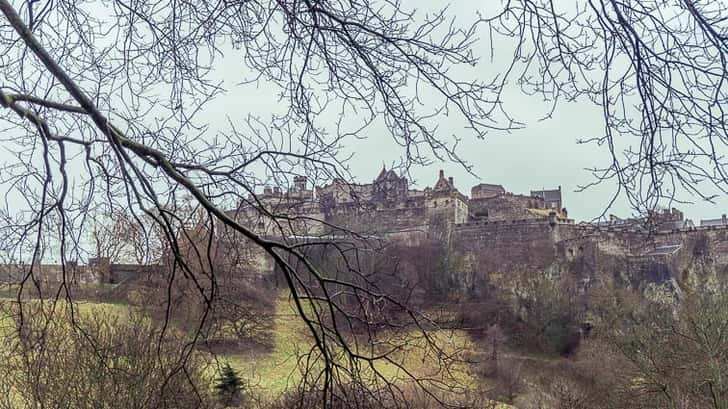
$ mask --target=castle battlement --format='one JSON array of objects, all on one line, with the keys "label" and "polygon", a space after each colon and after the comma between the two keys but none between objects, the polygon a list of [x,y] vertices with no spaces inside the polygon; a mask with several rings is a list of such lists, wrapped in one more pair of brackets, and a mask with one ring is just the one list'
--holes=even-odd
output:
[{"label": "castle battlement", "polygon": [[[502,185],[482,183],[471,188],[471,198],[460,192],[453,179],[440,170],[433,185],[420,189],[412,188],[406,178],[384,168],[369,184],[349,184],[337,178],[325,186],[309,186],[305,177],[295,177],[292,188],[267,187],[261,195],[247,200],[228,214],[261,236],[273,240],[301,243],[356,238],[426,250],[428,246],[440,246],[447,253],[448,273],[472,277],[476,272],[480,274],[557,270],[580,266],[591,271],[609,270],[617,277],[625,271],[637,277],[659,264],[661,271],[683,271],[696,256],[728,267],[728,222],[723,222],[726,218],[704,221],[697,227],[677,209],[664,209],[636,218],[619,218],[613,215],[606,221],[591,223],[575,223],[565,208],[561,189],[535,190],[527,194],[508,192]],[[276,269],[272,257],[260,249],[237,240],[234,233],[221,229],[221,248],[244,252],[246,272],[255,277],[271,277]],[[109,264],[108,260],[93,267],[78,267],[79,281],[117,282],[143,273],[148,274],[161,267],[137,268],[132,265]],[[16,265],[4,273],[7,280],[15,280],[23,269]],[[55,266],[43,266],[45,277],[58,277],[60,269]],[[347,230],[357,234],[347,236]]]},{"label": "castle battlement", "polygon": [[[562,202],[561,190],[539,191],[530,195],[509,192],[501,185],[482,183],[471,188],[472,199],[465,195],[457,188],[453,177],[447,177],[441,169],[433,185],[420,190],[411,188],[408,179],[384,168],[370,184],[349,184],[337,178],[325,186],[308,187],[305,177],[297,177],[293,187],[285,192],[280,188],[267,188],[259,200],[267,210],[271,207],[294,215],[305,216],[309,220],[321,220],[318,224],[311,222],[305,225],[294,225],[289,233],[323,233],[331,224],[353,230],[392,232],[405,230],[409,227],[425,225],[451,229],[463,224],[476,223],[525,223],[531,220],[549,221],[550,213],[555,212],[556,223],[570,222],[563,207],[555,209],[546,199]],[[259,234],[287,234],[281,231],[275,232],[270,228],[280,230],[280,226],[265,218],[264,211],[255,206],[253,200],[249,200],[237,212],[247,224],[255,227]],[[542,192],[550,192],[547,196]]]}]

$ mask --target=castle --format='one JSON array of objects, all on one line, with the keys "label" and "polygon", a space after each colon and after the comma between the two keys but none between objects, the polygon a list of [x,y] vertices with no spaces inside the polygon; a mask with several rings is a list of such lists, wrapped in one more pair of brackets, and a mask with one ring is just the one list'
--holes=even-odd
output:
[{"label": "castle", "polygon": [[[674,284],[694,272],[728,273],[728,223],[725,215],[721,219],[703,220],[697,227],[677,209],[655,211],[641,218],[623,219],[612,216],[607,221],[595,223],[576,223],[568,217],[560,187],[550,190],[533,190],[526,194],[510,193],[502,185],[482,183],[472,187],[469,196],[460,191],[452,178],[440,171],[433,185],[420,190],[412,188],[407,178],[384,168],[371,184],[352,184],[336,178],[325,186],[311,187],[304,176],[295,176],[292,187],[285,191],[278,187],[266,187],[261,194],[249,197],[227,213],[254,232],[271,240],[292,243],[313,243],[353,235],[416,249],[426,243],[435,243],[444,248],[447,256],[443,274],[465,287],[476,286],[481,275],[521,272],[546,272],[572,275],[586,287],[597,281],[612,280],[637,289],[652,284]],[[105,259],[92,259],[87,266],[39,265],[37,269],[47,281],[58,280],[70,268],[76,282],[114,284],[133,280],[138,276],[154,274],[165,267],[121,264]],[[276,265],[267,253],[240,240],[224,228],[218,230],[217,242],[223,243],[222,253],[235,251],[246,264],[239,269],[257,280],[265,280],[275,276]],[[29,266],[0,266],[1,281],[17,282]]]},{"label": "castle", "polygon": [[[472,187],[468,196],[459,191],[453,179],[440,170],[434,184],[421,190],[411,188],[407,179],[391,170],[383,169],[370,184],[351,184],[337,179],[322,187],[308,187],[306,177],[296,177],[292,188],[285,192],[278,188],[266,188],[258,198],[267,212],[262,212],[249,201],[229,213],[248,226],[254,226],[256,233],[278,240],[303,242],[329,239],[338,232],[346,231],[414,247],[428,241],[440,242],[447,250],[447,273],[455,276],[454,281],[467,286],[477,281],[478,274],[549,271],[573,275],[586,286],[605,277],[631,287],[668,283],[673,285],[699,266],[721,271],[728,266],[728,224],[725,218],[701,222],[697,227],[677,209],[654,211],[641,218],[622,219],[611,215],[608,221],[593,223],[576,223],[568,217],[560,187],[550,190],[533,190],[528,194],[510,193],[502,185],[482,183]],[[273,274],[273,261],[261,257],[257,260],[263,276]],[[287,216],[285,224],[273,216]]]},{"label": "castle", "polygon": [[[384,168],[370,184],[352,184],[336,178],[326,186],[309,188],[305,177],[296,175],[292,188],[285,192],[278,188],[266,187],[262,195],[253,197],[230,214],[253,228],[256,233],[269,236],[306,235],[314,236],[324,234],[333,226],[360,232],[375,233],[385,236],[415,229],[426,230],[433,226],[456,226],[474,222],[546,220],[551,218],[552,222],[572,223],[563,204],[561,189],[532,191],[529,195],[514,194],[506,191],[501,185],[481,184],[473,186],[470,198],[458,190],[452,177],[446,177],[441,169],[433,186],[420,190],[410,188],[408,179]],[[298,222],[284,226],[276,222],[276,216],[296,216]]]}]

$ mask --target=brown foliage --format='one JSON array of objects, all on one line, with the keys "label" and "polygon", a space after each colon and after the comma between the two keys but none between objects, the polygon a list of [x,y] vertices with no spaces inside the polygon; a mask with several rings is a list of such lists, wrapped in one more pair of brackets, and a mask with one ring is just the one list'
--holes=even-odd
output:
[{"label": "brown foliage", "polygon": [[[170,332],[164,332],[141,313],[115,316],[99,309],[81,315],[77,310],[72,315],[69,306],[57,305],[55,312],[52,306],[40,307],[25,306],[26,311],[33,311],[23,322],[15,321],[11,331],[4,338],[0,365],[6,397],[0,400],[0,408],[14,409],[38,407],[92,409],[102,407],[111,409],[156,408],[188,408],[211,407],[209,395],[209,382],[204,375],[205,364],[189,345]],[[12,314],[13,309],[4,312]]]},{"label": "brown foliage", "polygon": [[[469,408],[494,409],[498,406],[497,402],[491,400],[481,393],[447,393],[437,396],[413,384],[392,385],[393,391],[364,387],[360,385],[347,384],[338,387],[334,394],[332,405],[326,407],[332,409],[437,409],[450,407],[457,408]],[[287,393],[278,400],[265,409],[322,409],[321,390],[299,390]]]}]

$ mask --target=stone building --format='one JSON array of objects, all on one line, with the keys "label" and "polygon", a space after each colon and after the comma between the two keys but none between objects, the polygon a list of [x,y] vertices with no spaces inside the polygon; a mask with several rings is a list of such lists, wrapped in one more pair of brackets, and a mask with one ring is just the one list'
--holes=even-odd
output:
[{"label": "stone building", "polygon": [[[447,270],[450,280],[467,287],[483,281],[482,275],[494,274],[501,276],[517,272],[543,272],[571,274],[586,288],[592,283],[612,280],[624,286],[639,288],[643,286],[678,281],[695,265],[705,265],[707,259],[718,270],[728,270],[728,224],[722,219],[704,222],[704,226],[697,227],[677,209],[664,209],[651,212],[643,217],[623,219],[613,217],[605,222],[576,224],[568,216],[561,188],[532,190],[527,194],[512,193],[498,183],[481,183],[471,188],[469,197],[458,188],[453,178],[440,171],[432,185],[421,189],[413,188],[405,178],[391,170],[383,169],[378,176],[369,184],[349,184],[337,179],[325,186],[309,188],[310,193],[304,201],[289,199],[281,200],[287,193],[279,193],[277,200],[296,215],[304,215],[307,220],[321,220],[319,225],[302,226],[296,231],[265,231],[275,238],[295,237],[304,241],[335,234],[332,225],[414,248],[437,241],[446,250]],[[275,266],[270,262],[264,265],[272,270]]]},{"label": "stone building", "polygon": [[728,226],[728,217],[724,213],[721,218],[713,219],[709,219],[701,220],[700,222],[700,226],[703,227],[724,226]]},{"label": "stone building", "polygon": [[530,194],[533,197],[539,198],[543,200],[547,209],[553,209],[557,211],[564,208],[561,190],[561,185],[557,189],[547,190],[541,190],[531,191]]},{"label": "stone building", "polygon": [[506,194],[505,188],[501,185],[481,183],[471,188],[471,195],[472,199],[484,199],[496,197]]},{"label": "stone building", "polygon": [[[527,250],[538,248],[554,248],[553,241],[558,232],[557,224],[574,224],[566,215],[565,209],[552,209],[543,196],[510,193],[502,185],[485,183],[472,187],[470,198],[458,188],[454,179],[440,170],[432,184],[422,189],[413,188],[407,179],[390,169],[383,168],[371,183],[355,184],[336,179],[323,186],[308,186],[303,179],[286,191],[270,187],[262,196],[251,197],[229,214],[245,225],[253,227],[255,232],[275,240],[304,241],[326,240],[343,232],[350,231],[369,237],[417,246],[427,241],[436,240],[446,246],[458,246],[466,242],[461,239],[467,238],[467,247],[484,254],[499,250],[504,254],[497,259],[514,255],[527,260],[535,254],[546,254]],[[274,269],[275,265],[262,254],[256,256],[262,269]],[[524,242],[540,243],[525,247],[522,253],[513,252]],[[275,215],[286,215],[285,222],[276,219]],[[559,205],[564,204],[559,193]]]},{"label": "stone building", "polygon": [[[354,184],[336,178],[324,186],[314,186],[303,176],[295,177],[289,189],[266,187],[261,194],[247,198],[227,214],[266,239],[294,243],[306,243],[335,238],[347,231],[356,232],[359,238],[373,238],[415,249],[434,242],[445,251],[448,273],[465,286],[478,282],[477,275],[556,271],[572,274],[585,283],[597,281],[594,276],[601,273],[634,287],[650,280],[677,280],[695,265],[716,265],[716,271],[728,271],[728,224],[726,218],[704,221],[697,227],[677,209],[667,209],[651,212],[643,217],[622,219],[615,217],[600,223],[576,223],[568,217],[560,187],[550,190],[533,190],[528,194],[511,193],[500,184],[482,183],[472,187],[468,196],[457,187],[455,180],[440,170],[430,186],[420,189],[411,186],[406,177],[384,167],[370,183]],[[258,281],[273,277],[276,266],[271,256],[233,232],[223,228],[217,230],[220,253],[225,255],[226,266],[245,272]],[[101,259],[91,261],[88,266],[72,266],[72,277],[80,283],[122,283],[136,276],[153,274],[162,267],[119,264]],[[0,266],[1,280],[18,281],[28,266]],[[59,265],[38,266],[50,280],[58,279],[62,271]]]},{"label": "stone building", "polygon": [[[458,189],[452,177],[446,177],[444,171],[440,170],[432,186],[421,190],[410,188],[408,179],[384,167],[372,183],[364,184],[347,183],[338,178],[325,186],[309,187],[304,177],[297,177],[293,187],[285,192],[277,188],[267,188],[261,196],[247,200],[237,209],[228,213],[248,226],[252,226],[255,232],[268,236],[295,236],[324,234],[334,226],[359,232],[371,232],[381,234],[393,233],[415,228],[427,230],[432,226],[451,228],[475,220],[484,221],[538,219],[547,220],[550,209],[548,204],[542,197],[514,194],[506,191],[501,185],[481,184],[472,188],[470,198]],[[284,223],[277,221],[275,215],[293,215],[295,220]],[[558,208],[555,213],[564,222],[569,221],[564,213]],[[559,192],[559,204],[563,203]]]}]

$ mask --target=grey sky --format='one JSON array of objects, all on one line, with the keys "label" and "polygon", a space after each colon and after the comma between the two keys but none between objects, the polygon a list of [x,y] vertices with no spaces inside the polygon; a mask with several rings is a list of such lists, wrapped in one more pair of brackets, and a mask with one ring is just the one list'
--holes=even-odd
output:
[{"label": "grey sky", "polygon": [[[578,220],[587,220],[600,215],[615,191],[615,185],[607,183],[580,193],[574,192],[578,187],[593,181],[593,177],[585,168],[602,166],[610,159],[605,147],[593,144],[577,145],[577,139],[603,135],[601,110],[589,102],[561,103],[550,120],[540,120],[549,110],[549,104],[537,96],[527,96],[512,84],[503,95],[504,106],[515,119],[525,123],[525,128],[509,132],[492,132],[483,140],[471,139],[455,117],[441,119],[441,138],[449,139],[453,133],[464,138],[458,150],[463,159],[473,165],[472,169],[479,179],[455,163],[435,163],[425,168],[412,168],[411,172],[418,188],[434,184],[439,168],[454,177],[458,188],[469,195],[470,187],[481,182],[502,184],[509,192],[526,193],[533,189],[562,187],[565,203],[571,216]],[[271,114],[284,108],[279,100],[274,87],[268,87],[264,84],[242,86],[238,85],[247,73],[240,52],[230,52],[215,62],[216,72],[228,92],[207,106],[203,120],[212,123],[212,130],[225,128],[228,120],[240,121],[249,114],[258,115],[265,121]],[[349,163],[352,172],[359,182],[369,182],[375,177],[384,164],[398,163],[403,150],[394,144],[384,127],[373,126],[367,131],[368,139],[348,139],[347,148],[355,154]],[[473,76],[487,80],[502,72],[504,60],[498,60],[498,56],[508,57],[513,53],[508,43],[495,44],[496,61],[489,60],[490,46],[483,36],[475,51],[482,61],[476,67],[459,71],[465,80]],[[693,196],[694,204],[674,204],[697,222],[702,218],[720,217],[728,209],[728,198],[721,196],[716,204],[709,204]],[[478,7],[487,14],[489,5],[498,3],[457,0],[450,3],[449,13],[457,18],[456,24],[466,25],[474,20]],[[403,2],[405,7],[415,4],[423,10],[443,7],[442,1],[420,0],[416,2]],[[628,217],[632,212],[624,200],[618,200],[609,212]],[[692,199],[683,195],[682,199]],[[622,140],[625,145],[631,142]]]},{"label": "grey sky", "polygon": [[[439,117],[440,139],[451,140],[453,135],[463,137],[457,151],[465,161],[471,164],[476,177],[456,163],[434,163],[427,167],[410,169],[416,187],[433,186],[440,168],[455,178],[456,187],[468,195],[472,186],[481,182],[501,184],[510,192],[527,193],[532,190],[562,187],[564,202],[571,216],[578,221],[589,220],[602,214],[615,192],[616,184],[608,182],[580,193],[575,192],[579,186],[593,182],[593,176],[584,168],[603,167],[609,160],[609,154],[604,146],[576,144],[577,140],[600,136],[604,133],[601,110],[589,101],[561,102],[551,118],[540,120],[550,109],[550,104],[538,96],[526,96],[514,83],[501,96],[505,109],[517,120],[525,124],[525,128],[508,132],[491,131],[484,140],[474,139],[458,117]],[[251,74],[246,68],[241,51],[234,51],[230,46],[223,57],[215,59],[213,75],[228,92],[212,101],[195,120],[212,125],[202,138],[212,140],[215,131],[226,131],[229,120],[240,125],[248,115],[258,116],[264,122],[275,112],[286,110],[285,101],[278,100],[280,89],[265,83],[240,85]],[[348,164],[357,182],[372,182],[384,164],[399,163],[404,150],[394,143],[386,128],[380,125],[371,126],[366,132],[367,138],[347,138],[346,149],[354,155]],[[466,81],[475,78],[486,81],[503,72],[504,61],[512,55],[512,43],[494,43],[496,61],[490,61],[490,44],[484,39],[474,50],[481,61],[477,66],[460,69],[456,72]],[[719,196],[715,205],[679,193],[682,199],[696,201],[691,204],[671,204],[682,210],[697,223],[700,219],[717,218],[728,211],[728,196]],[[458,0],[451,3],[450,14],[457,17],[456,24],[466,25],[473,21],[477,7],[486,8],[498,3]],[[32,204],[24,202],[27,186],[15,186],[5,197],[10,215],[27,210]],[[28,151],[22,140],[13,142],[12,127],[4,130],[4,150]],[[622,196],[608,212],[624,217],[630,216],[632,212]],[[432,0],[404,1],[404,8],[415,4],[422,9],[442,7],[443,3]],[[85,166],[79,155],[72,155],[74,159],[69,166],[72,174],[84,175]],[[0,152],[0,161],[12,165],[24,164],[17,157]],[[76,195],[84,186],[85,177],[72,177],[71,188]],[[166,83],[158,88],[152,87],[143,91],[150,94],[159,93],[164,100]],[[25,155],[25,160],[36,160],[31,165],[42,166],[38,156]],[[41,184],[37,179],[30,178],[30,188],[38,189]],[[362,118],[345,118],[344,122],[358,123]],[[324,121],[334,123],[338,117],[325,117]],[[105,104],[115,108],[115,101],[112,97]],[[155,121],[154,111],[143,120]],[[634,141],[620,139],[619,143],[626,146]],[[5,78],[10,85],[19,78]],[[34,84],[32,79],[22,78],[22,82]],[[93,90],[93,72],[88,90]],[[558,5],[575,4],[565,0]],[[710,186],[702,186],[708,192]],[[98,9],[102,16],[105,10]]]},{"label": "grey sky", "polygon": [[[524,193],[534,189],[563,187],[565,203],[572,217],[578,220],[586,220],[599,216],[615,192],[615,184],[605,183],[581,193],[574,192],[578,187],[595,180],[585,168],[603,165],[610,159],[605,147],[593,144],[577,145],[577,139],[603,135],[603,125],[600,109],[589,102],[561,103],[550,120],[540,120],[549,110],[549,105],[537,96],[527,96],[513,85],[504,95],[505,107],[516,119],[525,123],[525,129],[508,132],[491,132],[485,140],[463,139],[459,151],[463,158],[473,165],[473,171],[480,179],[470,174],[459,165],[451,163],[436,163],[426,168],[411,169],[418,187],[433,185],[440,167],[453,176],[459,189],[468,195],[471,185],[483,182],[503,184],[509,192]],[[240,78],[241,66],[233,56],[227,56],[221,66],[229,93],[208,108],[210,115],[220,114],[219,120],[224,120],[223,113],[230,115],[253,113],[265,118],[272,111],[280,108],[275,95],[263,86],[256,89],[234,87],[231,78]],[[355,154],[349,164],[354,175],[361,182],[372,181],[383,165],[399,161],[401,151],[391,140],[384,128],[371,127],[367,140],[353,140],[348,146]],[[681,199],[692,200],[692,204],[673,204],[697,222],[702,218],[718,217],[728,209],[728,199],[721,196],[714,205],[698,198],[682,195]],[[490,78],[502,68],[498,63],[489,61],[489,44],[482,40],[475,51],[482,60],[471,74]],[[450,11],[463,25],[473,20],[477,7],[486,7],[482,3],[460,0],[451,3]],[[444,118],[442,122],[442,138],[448,138],[451,133],[459,134],[465,124]],[[629,216],[632,212],[624,199],[619,199],[609,212],[622,216]],[[424,0],[417,3],[421,9],[442,7],[442,2]],[[510,50],[507,44],[495,44],[496,54],[510,55]],[[619,141],[626,144],[630,141]]]}]

